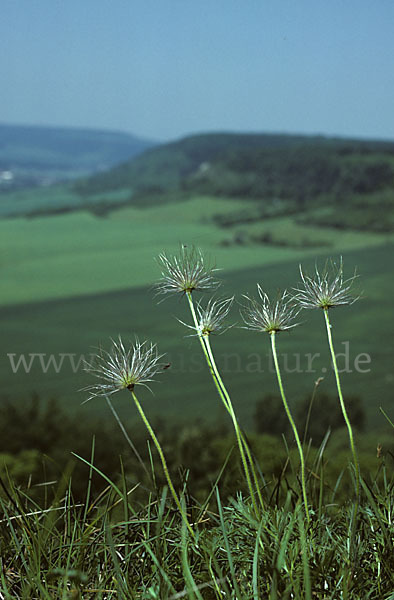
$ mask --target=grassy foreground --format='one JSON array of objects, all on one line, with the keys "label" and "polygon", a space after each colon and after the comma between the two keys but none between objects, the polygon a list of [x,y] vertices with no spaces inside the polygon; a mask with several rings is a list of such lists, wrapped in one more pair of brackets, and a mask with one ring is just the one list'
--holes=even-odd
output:
[{"label": "grassy foreground", "polygon": [[[325,481],[323,446],[313,462],[308,462],[307,490],[311,519],[308,523],[302,508],[299,485],[289,486],[285,478],[269,482],[261,481],[266,508],[257,520],[249,498],[241,495],[231,499],[221,499],[218,487],[214,487],[204,503],[198,503],[188,495],[186,483],[180,499],[196,535],[193,539],[165,487],[162,491],[155,489],[154,474],[149,504],[141,506],[134,500],[135,486],[129,488],[125,475],[114,483],[104,474],[106,489],[99,497],[91,498],[89,481],[95,466],[87,464],[86,501],[78,504],[73,501],[66,474],[63,484],[44,506],[38,506],[26,493],[7,482],[2,489],[1,498],[2,515],[0,523],[0,594],[3,599],[133,599],[254,599],[389,600],[394,598],[393,506],[394,500],[392,470],[388,470],[383,460],[374,480],[367,484],[362,479],[362,495],[356,526],[351,526],[354,504],[350,499],[345,505],[338,504],[336,496],[341,486],[341,478],[331,490]],[[297,463],[290,466],[297,471]]]}]

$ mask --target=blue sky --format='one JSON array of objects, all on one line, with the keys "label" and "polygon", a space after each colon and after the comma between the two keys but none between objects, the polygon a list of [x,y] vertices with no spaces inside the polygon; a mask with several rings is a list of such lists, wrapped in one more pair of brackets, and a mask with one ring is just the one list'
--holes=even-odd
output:
[{"label": "blue sky", "polygon": [[317,133],[394,139],[394,0],[2,0],[0,26],[0,122],[92,127],[122,130],[157,140],[166,140],[201,131],[263,131]]}]

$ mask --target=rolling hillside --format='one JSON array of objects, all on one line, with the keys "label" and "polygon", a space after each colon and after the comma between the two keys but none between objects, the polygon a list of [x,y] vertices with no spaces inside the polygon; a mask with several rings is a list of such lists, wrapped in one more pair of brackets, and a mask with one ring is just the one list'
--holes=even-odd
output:
[{"label": "rolling hillside", "polygon": [[[107,413],[105,400],[97,399],[81,407],[87,395],[79,390],[92,382],[92,377],[83,372],[81,361],[101,345],[108,350],[111,338],[121,334],[126,342],[135,337],[155,341],[171,366],[152,387],[154,396],[144,389],[141,393],[149,413],[166,419],[176,416],[186,419],[215,418],[220,414],[220,405],[202,357],[198,341],[178,320],[191,323],[186,303],[179,298],[170,298],[159,304],[150,285],[132,287],[134,274],[150,262],[152,280],[159,275],[152,256],[149,261],[130,250],[129,258],[119,262],[118,269],[126,273],[124,290],[32,302],[0,307],[0,340],[2,396],[20,404],[35,392],[45,399],[56,397],[66,410],[79,410],[85,419],[92,410],[95,415]],[[331,316],[339,364],[345,394],[359,397],[371,426],[384,425],[384,417],[378,412],[381,405],[392,416],[392,373],[393,339],[391,258],[393,249],[392,245],[345,251],[344,258],[347,276],[357,266],[360,273],[359,287],[364,295],[354,306],[334,309]],[[243,329],[239,311],[243,292],[255,295],[257,281],[274,296],[277,290],[297,285],[299,280],[297,259],[289,253],[275,258],[274,252],[267,256],[261,251],[255,264],[248,269],[245,256],[243,269],[233,260],[236,270],[224,269],[220,275],[224,282],[220,294],[237,296],[227,323],[237,324],[223,335],[212,337],[212,346],[242,422],[250,425],[256,402],[269,393],[277,393],[277,384],[270,360],[268,336]],[[335,394],[335,382],[326,341],[323,315],[318,311],[304,311],[300,317],[301,325],[290,332],[279,335],[278,346],[289,402],[294,406],[312,393],[316,378],[325,377],[320,386],[321,393]],[[130,413],[128,393],[116,394],[116,406],[125,415]],[[94,270],[91,276],[100,278],[99,257],[97,266],[92,257],[84,270]],[[309,269],[313,268],[315,256],[296,257]],[[71,280],[72,266],[57,260],[67,278]],[[359,371],[355,368],[357,356],[364,360]],[[232,250],[228,250],[230,260],[236,258]],[[318,257],[320,265],[326,258],[324,254]],[[20,356],[24,356],[28,371],[24,367]],[[311,368],[309,361],[311,356],[315,357]]]},{"label": "rolling hillside", "polygon": [[[149,409],[158,416],[181,413],[186,417],[216,414],[216,397],[198,356],[198,348],[173,316],[186,320],[185,308],[178,298],[158,305],[150,288],[160,274],[154,259],[161,251],[177,252],[180,242],[198,246],[218,261],[225,283],[223,295],[253,293],[258,281],[271,292],[298,284],[298,262],[309,264],[342,255],[349,276],[357,265],[364,298],[352,308],[335,311],[335,332],[339,353],[348,341],[352,358],[364,353],[371,357],[371,370],[361,374],[353,371],[344,377],[345,392],[360,397],[372,425],[381,424],[380,405],[389,410],[392,400],[392,279],[394,171],[394,144],[295,136],[232,135],[219,134],[195,136],[145,151],[130,162],[79,181],[0,194],[0,329],[2,398],[22,403],[34,391],[45,399],[55,396],[75,411],[84,398],[76,391],[89,383],[81,369],[74,372],[70,356],[76,361],[100,343],[107,347],[109,337],[122,333],[126,338],[135,335],[157,341],[173,365],[168,374],[169,385],[157,386],[157,401],[153,398]],[[275,389],[275,381],[265,364],[261,377],[247,362],[249,356],[267,355],[267,346],[258,336],[235,327],[214,341],[242,420],[250,424],[256,400]],[[310,323],[281,339],[281,350],[291,362],[296,354],[321,353],[314,372],[307,376],[289,371],[285,381],[295,405],[311,392],[316,378],[326,369],[324,388],[332,391],[333,379],[318,313],[304,319]],[[8,355],[38,356],[30,372],[14,372]],[[77,410],[105,412],[105,403],[92,403]],[[236,304],[231,319],[240,322]],[[119,403],[127,411],[126,398]],[[53,355],[56,365],[46,363]],[[64,364],[56,370],[64,354]]]},{"label": "rolling hillside", "polygon": [[[254,200],[256,206],[250,211],[235,213],[230,219],[218,220],[219,225],[231,226],[244,222],[262,220],[278,215],[297,214],[304,223],[343,229],[354,229],[386,232],[394,229],[394,143],[318,137],[277,135],[205,134],[191,137],[147,151],[133,160],[112,169],[76,183],[73,190],[88,199],[99,193],[129,190],[130,196],[127,202],[135,206],[143,206],[181,200],[198,195]],[[346,203],[347,213],[342,212]],[[380,209],[384,215],[377,214]],[[341,213],[338,218],[338,207]]]},{"label": "rolling hillside", "polygon": [[127,133],[86,129],[0,124],[0,192],[36,185],[47,185],[56,181],[79,177],[107,169],[134,156],[153,145],[151,141],[140,139]]},{"label": "rolling hillside", "polygon": [[[245,234],[245,226],[252,223],[265,223],[271,218],[288,217],[299,226],[388,233],[394,230],[394,142],[370,141],[304,136],[253,134],[201,134],[145,150],[130,160],[104,170],[105,161],[120,162],[120,146],[115,147],[111,135],[118,139],[118,134],[102,134],[102,145],[97,131],[90,139],[84,138],[79,154],[77,140],[52,138],[53,149],[59,143],[58,153],[67,154],[68,165],[78,163],[79,170],[94,158],[95,170],[100,168],[101,172],[55,187],[47,186],[34,195],[28,190],[7,191],[9,182],[3,182],[0,209],[0,217],[22,216],[34,217],[86,209],[101,217],[122,207],[142,207],[163,205],[204,196],[224,199],[242,201],[233,211],[215,214],[215,225],[228,230],[228,243],[270,243],[272,236],[251,230]],[[130,136],[124,136],[123,143],[130,142]],[[74,143],[76,150],[69,155]],[[38,151],[35,161],[41,160]]]}]

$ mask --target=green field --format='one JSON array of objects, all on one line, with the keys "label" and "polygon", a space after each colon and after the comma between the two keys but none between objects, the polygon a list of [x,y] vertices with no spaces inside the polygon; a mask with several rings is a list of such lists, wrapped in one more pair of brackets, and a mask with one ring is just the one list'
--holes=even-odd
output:
[{"label": "green field", "polygon": [[[273,219],[266,223],[244,226],[240,229],[264,232],[268,229],[289,241],[288,247],[253,245],[223,247],[219,243],[228,238],[229,232],[216,227],[212,221],[213,215],[247,207],[250,202],[199,196],[187,201],[142,209],[126,208],[111,212],[107,218],[99,218],[87,212],[74,212],[66,215],[28,219],[0,219],[0,263],[2,286],[0,305],[4,305],[91,294],[142,286],[152,284],[160,273],[153,259],[162,251],[177,252],[180,242],[196,245],[215,258],[218,265],[225,271],[299,260],[321,254],[337,256],[349,250],[373,247],[394,240],[394,235],[370,233],[344,232],[328,229],[316,229],[295,223],[288,217]],[[298,247],[298,238],[306,234],[331,245],[311,248]]]},{"label": "green field", "polygon": [[[2,396],[23,403],[33,391],[45,398],[56,397],[66,406],[87,416],[92,411],[106,413],[105,401],[97,400],[78,409],[86,396],[76,390],[92,382],[81,370],[74,374],[67,356],[58,374],[51,366],[45,374],[37,363],[29,373],[13,373],[7,354],[44,354],[44,362],[51,353],[58,359],[60,354],[88,355],[99,342],[106,348],[110,336],[121,335],[157,341],[161,351],[167,352],[172,365],[154,388],[155,396],[143,392],[150,414],[187,418],[218,416],[219,404],[208,375],[200,359],[198,343],[175,318],[188,319],[183,299],[169,299],[159,305],[151,286],[160,274],[154,259],[161,251],[176,252],[180,242],[196,245],[215,258],[224,281],[222,295],[234,295],[240,301],[242,293],[253,292],[257,281],[271,292],[297,284],[299,261],[312,267],[316,258],[322,263],[326,257],[343,255],[346,272],[351,275],[356,265],[360,274],[359,286],[364,297],[352,307],[334,310],[332,316],[338,353],[343,351],[342,342],[348,342],[352,361],[360,352],[371,355],[370,373],[344,373],[343,383],[346,393],[361,396],[371,425],[383,422],[378,409],[381,404],[390,410],[393,382],[392,367],[393,343],[392,302],[393,290],[392,267],[393,237],[389,235],[318,229],[295,223],[287,216],[241,227],[247,230],[268,229],[276,236],[287,236],[288,246],[250,244],[222,246],[229,233],[212,223],[212,216],[248,207],[248,201],[200,196],[187,201],[146,208],[126,208],[112,212],[104,219],[82,211],[60,216],[29,219],[5,219],[0,221],[0,262],[1,288],[0,331]],[[268,338],[236,327],[212,341],[242,421],[250,424],[256,401],[268,392],[277,391],[274,376],[268,369]],[[334,393],[334,381],[331,373],[321,313],[309,312],[302,315],[303,325],[278,339],[279,351],[288,354],[289,369],[297,367],[293,354],[322,353],[314,364],[315,372],[305,373],[306,359],[301,360],[302,372],[285,374],[286,386],[293,404],[312,391],[314,382],[324,368],[329,369],[321,386],[322,391]],[[312,236],[330,246],[304,248],[297,245],[297,236]],[[119,410],[127,410],[128,396],[118,394]],[[262,372],[257,372],[256,353],[263,354]],[[235,304],[231,318],[241,326],[238,308]]]},{"label": "green field", "polygon": [[[351,275],[357,265],[362,299],[352,307],[332,311],[337,353],[348,347],[352,364],[359,354],[367,354],[371,361],[362,374],[352,368],[342,376],[345,393],[360,396],[372,426],[382,422],[379,406],[391,407],[393,378],[392,261],[394,238],[394,143],[304,136],[212,134],[198,135],[147,150],[132,161],[77,182],[0,193],[0,331],[2,396],[23,403],[34,391],[45,399],[54,396],[71,410],[82,410],[81,414],[107,413],[104,400],[79,408],[86,395],[76,391],[90,383],[88,376],[70,364],[99,344],[107,347],[111,336],[123,335],[156,341],[172,365],[155,388],[155,397],[144,393],[151,414],[187,418],[216,416],[220,409],[211,382],[200,357],[198,343],[176,319],[189,320],[181,297],[158,304],[151,287],[161,274],[155,259],[160,252],[177,253],[180,243],[198,246],[216,262],[224,282],[222,295],[236,295],[231,318],[240,325],[212,341],[243,422],[250,425],[256,402],[277,387],[267,363],[268,339],[241,328],[238,303],[246,291],[252,294],[258,281],[271,292],[298,284],[298,263],[323,265],[326,258],[344,256],[345,274]],[[302,326],[278,339],[289,371],[284,377],[292,406],[311,393],[316,379],[324,374],[320,391],[335,394],[321,313],[304,313]],[[29,372],[13,371],[9,353],[14,361],[22,354],[33,361]],[[119,410],[127,410],[128,397],[118,394]],[[311,369],[305,355],[319,353]]]},{"label": "green field", "polygon": [[[123,140],[84,134],[78,143],[73,132],[46,132],[44,141],[21,129],[19,146],[3,140],[5,158],[19,158],[20,171],[9,174],[0,154],[0,492],[1,598],[165,598],[301,598],[393,600],[392,478],[393,438],[382,407],[393,421],[393,355],[394,143],[304,136],[232,134],[197,135],[151,149],[120,165]],[[283,395],[280,399],[268,334],[247,330],[239,313],[246,295],[255,295],[257,282],[274,299],[282,289],[295,289],[300,280],[299,263],[309,275],[328,260],[343,261],[345,279],[359,272],[352,290],[358,302],[330,310],[333,337],[347,411],[355,434],[340,409],[322,309],[300,313],[298,326],[275,337],[286,396],[302,441],[298,437]],[[217,391],[201,354],[200,342],[192,330],[186,298],[157,296],[154,285],[160,277],[157,255],[178,253],[181,245],[199,247],[216,267],[223,284],[215,297],[234,297],[226,331],[210,339],[231,403],[216,375]],[[86,402],[95,379],[82,368],[99,346],[107,350],[120,333],[124,342],[155,341],[168,366],[151,385],[153,393],[117,372],[135,395],[125,390],[111,397],[130,438],[122,434],[104,397]],[[100,156],[113,157],[115,168],[71,182],[79,168],[91,173]]]}]

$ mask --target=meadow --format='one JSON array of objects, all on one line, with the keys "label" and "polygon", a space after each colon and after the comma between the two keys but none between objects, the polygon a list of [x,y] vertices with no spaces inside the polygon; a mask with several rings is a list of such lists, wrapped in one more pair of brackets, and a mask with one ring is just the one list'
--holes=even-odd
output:
[{"label": "meadow", "polygon": [[[394,600],[392,513],[393,508],[392,441],[393,338],[392,302],[393,292],[392,263],[394,234],[376,228],[368,210],[366,231],[364,213],[356,228],[342,230],[332,224],[333,205],[329,214],[321,204],[294,213],[291,203],[272,202],[273,212],[257,206],[255,198],[177,191],[132,193],[127,187],[81,195],[71,184],[2,194],[0,213],[0,338],[2,394],[0,432],[0,599],[37,599],[207,600],[228,598],[234,600]],[[324,422],[331,400],[337,401],[336,383],[321,310],[302,311],[299,327],[278,334],[277,345],[285,392],[303,439],[297,448],[284,412],[267,335],[245,330],[238,310],[246,301],[243,295],[255,296],[257,282],[275,299],[278,291],[300,285],[299,263],[312,275],[316,264],[322,269],[328,257],[343,258],[345,279],[358,270],[353,292],[361,297],[353,305],[330,309],[333,336],[346,404],[360,405],[367,418],[364,433],[355,428],[357,452],[349,440],[341,413],[340,427],[313,438],[313,420]],[[154,287],[160,276],[159,253],[178,254],[182,245],[201,248],[222,283],[216,297],[235,297],[227,322],[233,326],[221,335],[210,335],[213,351],[236,413],[233,419],[221,385],[211,379],[197,336],[180,321],[192,325],[185,294],[161,299]],[[148,390],[139,387],[137,395],[158,438],[141,422],[133,394],[125,390],[111,398],[129,438],[122,433],[104,397],[94,398],[84,405],[93,377],[81,367],[99,345],[108,350],[118,335],[135,344],[135,336],[157,343],[167,365]],[[278,423],[274,431],[258,431],[255,407],[272,396]],[[313,402],[312,421],[304,432],[306,414],[298,409]],[[210,296],[194,292],[195,301]]]},{"label": "meadow", "polygon": [[[361,398],[371,424],[377,425],[381,420],[378,408],[390,406],[392,387],[392,279],[391,274],[392,236],[366,232],[319,230],[318,235],[329,247],[304,247],[295,242],[306,235],[317,235],[316,230],[286,217],[243,225],[244,231],[269,230],[279,237],[287,236],[288,246],[250,244],[225,245],[229,231],[218,228],[213,219],[218,214],[229,214],[248,206],[248,201],[198,196],[189,200],[157,206],[120,208],[103,219],[83,210],[59,216],[0,220],[2,298],[0,310],[3,396],[22,403],[27,394],[36,392],[44,398],[55,397],[72,410],[103,412],[107,409],[100,402],[79,407],[84,398],[78,391],[87,382],[80,365],[75,374],[67,356],[57,374],[53,363],[44,374],[38,360],[48,361],[51,354],[58,363],[61,354],[72,354],[77,368],[80,355],[88,355],[99,343],[106,347],[110,338],[121,334],[132,339],[134,335],[157,342],[172,364],[165,379],[149,402],[154,415],[177,414],[182,404],[182,414],[192,416],[217,414],[211,398],[213,390],[202,375],[204,371],[194,339],[187,336],[188,332],[176,319],[187,320],[185,303],[180,299],[159,304],[152,286],[161,274],[154,259],[162,251],[177,252],[180,242],[200,247],[216,262],[223,284],[219,295],[234,296],[242,303],[242,293],[253,293],[258,282],[271,292],[296,285],[299,280],[298,265],[300,261],[312,270],[316,262],[323,264],[326,258],[343,256],[346,273],[350,276],[357,266],[362,297],[353,307],[335,314],[335,332],[342,352],[349,340],[349,352],[353,367],[344,379],[345,390]],[[247,335],[243,329],[236,303],[230,318],[238,325],[213,340],[243,422],[249,423],[257,400],[276,387],[268,362],[266,343],[257,335]],[[280,341],[280,352],[287,354],[288,371],[307,370],[307,353],[318,353],[318,316],[311,312],[296,331],[284,335]],[[332,378],[328,354],[322,354],[314,362],[310,373],[288,372],[287,379],[294,403],[311,393],[316,378],[325,375],[322,391]],[[31,354],[44,354],[43,359],[35,358],[29,373],[13,373],[7,354]],[[371,356],[371,364],[363,365],[364,374],[354,370],[354,360],[361,352]],[[295,352],[300,354],[301,368],[297,367]]]}]

